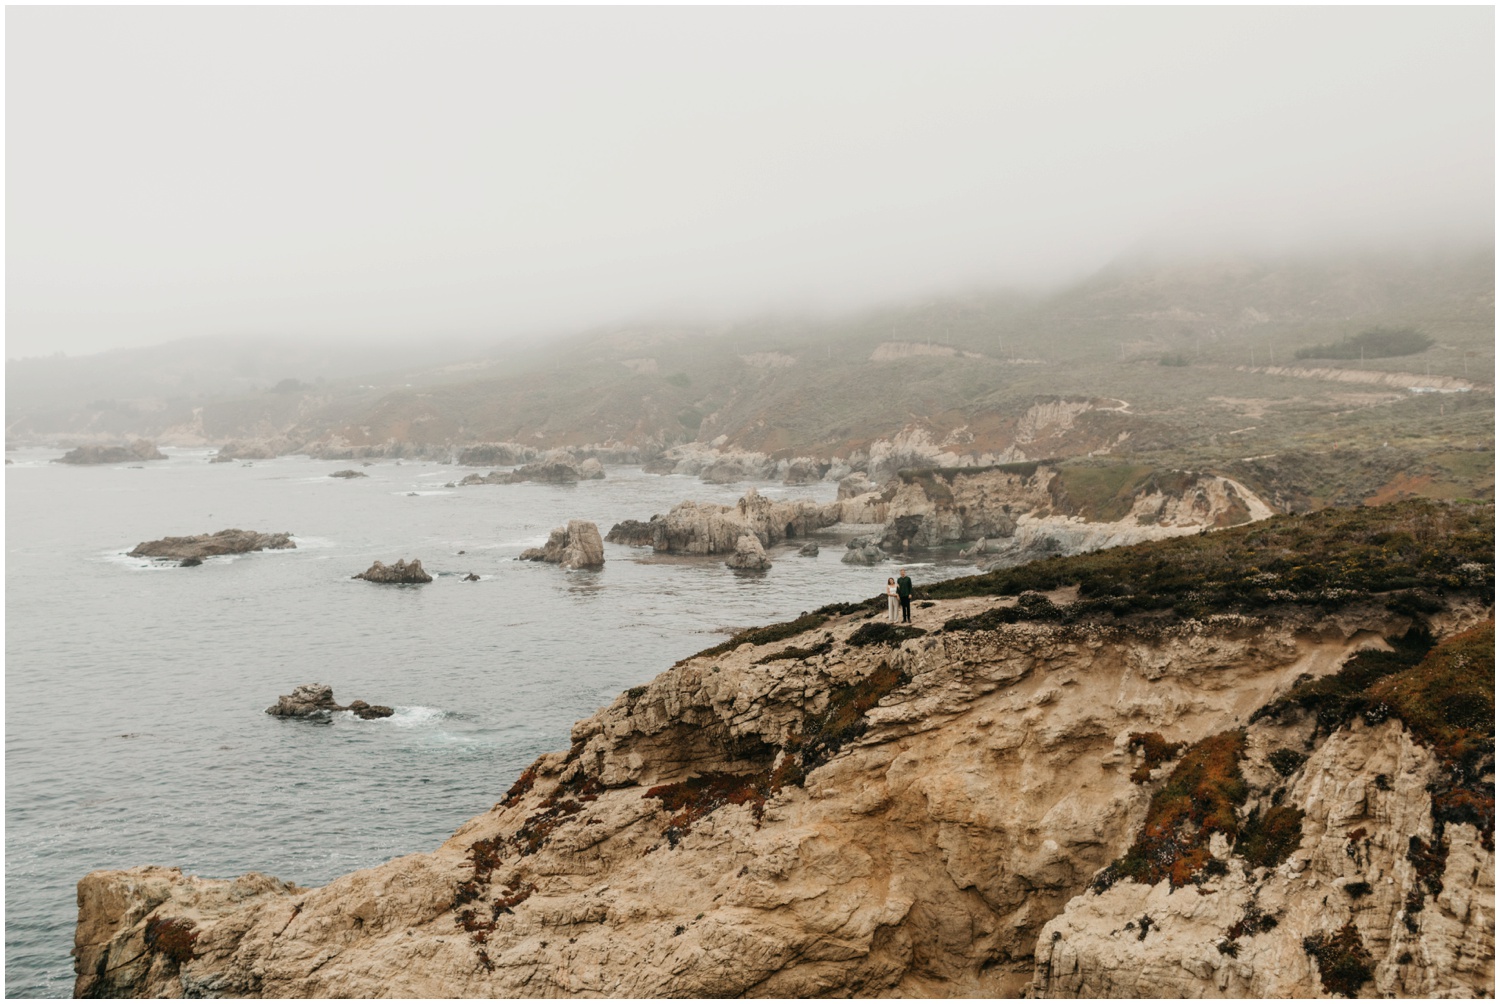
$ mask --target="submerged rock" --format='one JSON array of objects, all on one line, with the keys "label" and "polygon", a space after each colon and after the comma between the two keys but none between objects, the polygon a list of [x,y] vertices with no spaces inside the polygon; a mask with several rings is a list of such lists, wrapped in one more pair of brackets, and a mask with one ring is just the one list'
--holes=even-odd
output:
[{"label": "submerged rock", "polygon": [[559,564],[566,568],[574,569],[602,567],[605,561],[602,541],[596,524],[588,520],[569,520],[568,525],[553,529],[545,546],[524,550],[517,560],[540,561]]},{"label": "submerged rock", "polygon": [[808,542],[801,547],[797,553],[801,556],[817,557],[820,552],[819,545],[815,542]]},{"label": "submerged rock", "polygon": [[463,581],[480,581],[480,576],[471,572],[463,577]]},{"label": "submerged rock", "polygon": [[726,566],[739,570],[748,570],[757,571],[769,568],[772,564],[758,539],[752,534],[746,533],[737,540],[734,552],[725,562]]},{"label": "submerged rock", "polygon": [[193,557],[181,559],[178,567],[193,567],[200,566],[203,562],[201,558]]},{"label": "submerged rock", "polygon": [[364,572],[350,577],[380,583],[409,584],[419,584],[432,582],[432,577],[423,569],[420,559],[413,559],[410,563],[401,558],[395,564],[388,566],[377,560]]},{"label": "submerged rock", "polygon": [[300,685],[289,695],[280,695],[277,703],[266,709],[266,714],[279,717],[326,720],[335,712],[346,710],[365,720],[389,717],[395,713],[391,707],[370,704],[362,700],[356,700],[346,707],[336,703],[331,685],[314,683]]},{"label": "submerged rock", "polygon": [[81,446],[67,453],[54,462],[78,465],[114,464],[136,461],[168,459],[157,448],[155,444],[145,439],[140,439],[127,446],[116,445],[112,446],[91,445]]},{"label": "submerged rock", "polygon": [[296,547],[289,533],[261,533],[236,529],[227,529],[213,534],[203,534],[185,537],[169,537],[141,543],[128,553],[135,557],[186,559],[200,559],[214,555],[235,554],[264,550],[292,549]]},{"label": "submerged rock", "polygon": [[347,469],[331,473],[329,477],[345,479],[362,478],[369,477],[364,472],[351,469]]}]

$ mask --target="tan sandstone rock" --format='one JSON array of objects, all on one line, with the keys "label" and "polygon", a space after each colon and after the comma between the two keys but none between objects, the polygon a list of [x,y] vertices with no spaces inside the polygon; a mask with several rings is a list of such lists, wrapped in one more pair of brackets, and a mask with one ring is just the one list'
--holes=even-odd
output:
[{"label": "tan sandstone rock", "polygon": [[[1162,959],[1094,950],[1108,923],[1160,891],[1118,884],[1107,894],[1130,902],[1077,899],[1098,870],[1125,850],[1145,814],[1151,787],[1132,783],[1128,733],[1150,728],[1190,742],[1234,726],[1305,674],[1317,676],[1410,622],[1378,605],[1264,618],[1237,615],[1161,624],[1150,630],[1029,623],[937,633],[946,620],[993,608],[994,598],[974,597],[914,608],[914,635],[851,646],[864,613],[808,615],[803,634],[725,646],[688,659],[574,727],[570,751],[541,756],[492,809],[473,818],[436,851],[406,856],[307,890],[255,875],[214,882],[155,867],[93,873],[80,881],[76,992],[82,995],[393,996],[1016,996],[1036,977],[1042,993],[1068,993],[1064,951],[1101,976],[1086,988],[1189,995],[1262,988],[1313,992],[1304,962],[1276,948],[1286,974],[1220,976],[1238,964],[1205,941],[1243,893],[1228,879],[1210,896],[1180,891],[1145,903],[1177,932]],[[1344,875],[1344,826],[1369,818],[1397,834],[1426,826],[1410,793],[1425,769],[1393,724],[1328,743],[1292,787],[1314,824],[1299,854],[1318,885],[1277,873],[1261,895],[1286,897],[1287,931],[1326,910],[1351,909],[1328,882]],[[1404,939],[1420,950],[1381,986],[1421,992],[1470,987],[1494,955],[1486,893],[1494,864],[1471,848],[1449,859],[1470,887],[1441,911],[1448,941]],[[1376,798],[1369,776],[1408,756],[1411,780]],[[1383,849],[1379,874],[1403,889],[1402,865]],[[1457,609],[1448,626],[1463,627],[1488,611]]]}]

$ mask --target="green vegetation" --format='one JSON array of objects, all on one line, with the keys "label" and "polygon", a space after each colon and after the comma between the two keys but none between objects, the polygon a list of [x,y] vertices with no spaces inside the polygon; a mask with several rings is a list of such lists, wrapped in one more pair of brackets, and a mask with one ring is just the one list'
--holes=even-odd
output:
[{"label": "green vegetation", "polygon": [[834,648],[832,640],[826,639],[814,645],[805,647],[790,646],[779,651],[754,660],[753,665],[760,665],[783,660],[804,660],[825,654]]},{"label": "green vegetation", "polygon": [[1313,346],[1296,351],[1296,358],[1360,360],[1413,355],[1424,351],[1434,344],[1433,339],[1412,328],[1392,328],[1378,327],[1344,339],[1338,343]]},{"label": "green vegetation", "polygon": [[[1494,596],[1494,514],[1491,506],[1465,506],[1413,500],[1387,506],[1324,510],[1298,517],[1278,517],[1242,527],[1059,558],[928,585],[919,591],[925,600],[976,596],[1013,596],[1077,585],[1080,601],[1050,610],[1038,603],[1023,618],[1083,624],[1136,615],[1173,615],[1184,618],[1298,606],[1332,610],[1357,602],[1380,602],[1404,608],[1420,602],[1421,593],[1465,592]],[[995,611],[945,624],[949,630],[976,630],[1023,615]]]},{"label": "green vegetation", "polygon": [[1175,889],[1194,879],[1211,859],[1208,848],[1211,835],[1218,831],[1233,841],[1239,831],[1235,809],[1246,800],[1248,790],[1239,766],[1246,742],[1243,730],[1233,730],[1209,737],[1191,746],[1161,789],[1153,796],[1143,828],[1131,848],[1094,880],[1093,889],[1101,891],[1122,878],[1150,885],[1168,878]]},{"label": "green vegetation", "polygon": [[1431,786],[1435,839],[1441,842],[1444,828],[1449,823],[1471,823],[1478,829],[1485,847],[1493,849],[1494,819],[1494,624],[1493,620],[1442,643],[1414,668],[1378,681],[1368,689],[1374,710],[1400,718],[1416,741],[1432,750],[1443,767],[1440,779]]},{"label": "green vegetation", "polygon": [[1066,514],[1080,516],[1092,522],[1112,522],[1121,519],[1131,511],[1137,494],[1146,484],[1154,472],[1153,467],[1116,463],[1105,465],[1069,465],[1061,468],[1049,486],[1055,509]]},{"label": "green vegetation", "polygon": [[1270,765],[1281,777],[1288,777],[1297,770],[1306,762],[1308,755],[1284,748],[1280,748],[1273,751],[1267,758]]},{"label": "green vegetation", "polygon": [[906,640],[925,635],[926,630],[880,621],[864,624],[849,636],[847,645],[857,648],[872,645],[883,645],[888,646],[897,645]]},{"label": "green vegetation", "polygon": [[[737,633],[728,640],[697,653],[688,659],[724,654],[732,651],[743,644],[764,645],[787,639],[819,627],[833,615],[820,610],[799,616],[795,620],[747,630]],[[683,659],[678,665],[689,660]]]},{"label": "green vegetation", "polygon": [[1234,849],[1250,866],[1273,868],[1285,861],[1301,842],[1304,812],[1300,809],[1280,805],[1271,807],[1262,817],[1258,810],[1252,810],[1246,820]]},{"label": "green vegetation", "polygon": [[1130,779],[1133,783],[1142,784],[1148,782],[1151,774],[1156,768],[1173,759],[1187,746],[1187,742],[1167,742],[1160,733],[1131,732],[1128,737],[1127,750],[1132,753],[1141,750],[1144,754],[1144,760],[1131,772]]},{"label": "green vegetation", "polygon": [[1321,982],[1327,992],[1352,998],[1358,995],[1360,987],[1372,977],[1374,960],[1366,948],[1353,922],[1349,921],[1334,934],[1322,933],[1303,939],[1304,950],[1316,959]]},{"label": "green vegetation", "polygon": [[1403,637],[1386,639],[1391,651],[1368,649],[1355,653],[1335,673],[1301,683],[1284,696],[1261,707],[1251,717],[1251,723],[1267,716],[1280,721],[1292,708],[1311,713],[1316,719],[1316,734],[1329,735],[1359,715],[1382,722],[1390,713],[1370,691],[1371,685],[1383,678],[1418,665],[1432,648],[1433,640],[1425,630],[1415,629]]}]

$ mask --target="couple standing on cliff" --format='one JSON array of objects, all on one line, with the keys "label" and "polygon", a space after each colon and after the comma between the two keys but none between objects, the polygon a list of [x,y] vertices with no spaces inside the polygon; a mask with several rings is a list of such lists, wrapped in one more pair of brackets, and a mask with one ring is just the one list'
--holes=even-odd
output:
[{"label": "couple standing on cliff", "polygon": [[897,619],[897,605],[899,601],[902,622],[911,623],[911,610],[910,606],[913,589],[913,584],[905,569],[900,569],[900,578],[888,578],[886,593],[888,600],[888,612],[890,622],[895,623]]}]

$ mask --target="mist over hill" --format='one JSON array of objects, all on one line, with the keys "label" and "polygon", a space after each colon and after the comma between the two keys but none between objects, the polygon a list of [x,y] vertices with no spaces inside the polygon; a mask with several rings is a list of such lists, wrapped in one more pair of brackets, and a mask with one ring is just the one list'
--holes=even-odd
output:
[{"label": "mist over hill", "polygon": [[[1494,358],[1494,254],[1480,251],[1177,258],[1135,254],[1077,283],[1050,291],[978,290],[897,302],[839,316],[769,313],[716,325],[640,323],[491,348],[471,343],[387,344],[193,340],[93,356],[12,361],[7,370],[8,443],[147,437],[169,445],[219,445],[230,440],[277,439],[279,453],[328,449],[441,451],[484,442],[513,442],[539,449],[603,447],[646,459],[683,444],[790,457],[843,458],[878,441],[920,437],[960,455],[1038,456],[1019,424],[1038,401],[1068,400],[1087,403],[1046,445],[1060,455],[1217,467],[1254,481],[1291,507],[1362,500],[1382,491],[1479,497],[1491,492]],[[1430,341],[1416,354],[1360,360],[1296,358],[1374,328],[1408,328]]]}]

